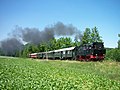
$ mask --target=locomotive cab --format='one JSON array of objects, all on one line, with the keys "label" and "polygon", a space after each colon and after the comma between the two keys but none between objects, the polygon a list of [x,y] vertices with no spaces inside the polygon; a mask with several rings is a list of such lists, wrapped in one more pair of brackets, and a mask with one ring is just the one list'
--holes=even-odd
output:
[{"label": "locomotive cab", "polygon": [[103,43],[101,42],[94,42],[91,47],[91,53],[90,58],[92,59],[96,59],[103,60],[105,56],[106,50],[104,47]]},{"label": "locomotive cab", "polygon": [[94,42],[92,45],[92,51],[93,55],[97,55],[96,54],[98,55],[107,53],[106,52],[106,51],[102,42]]}]

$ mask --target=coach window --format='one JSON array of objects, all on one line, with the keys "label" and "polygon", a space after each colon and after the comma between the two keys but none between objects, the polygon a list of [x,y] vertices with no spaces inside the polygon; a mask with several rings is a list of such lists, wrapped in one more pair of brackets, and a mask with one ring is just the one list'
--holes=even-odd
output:
[{"label": "coach window", "polygon": [[65,51],[63,51],[63,54],[65,54]]},{"label": "coach window", "polygon": [[68,54],[70,54],[70,51],[68,51]]}]

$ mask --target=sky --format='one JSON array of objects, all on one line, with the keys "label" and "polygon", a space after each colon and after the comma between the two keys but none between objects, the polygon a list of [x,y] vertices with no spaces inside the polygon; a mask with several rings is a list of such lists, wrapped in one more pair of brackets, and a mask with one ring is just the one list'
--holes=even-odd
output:
[{"label": "sky", "polygon": [[119,33],[120,35],[120,0],[0,0],[0,41],[3,40],[8,37],[8,33],[12,32],[12,29],[13,31],[16,25],[17,25],[24,28],[26,27],[35,28],[33,27],[38,28],[41,30],[45,29],[43,28],[45,27],[55,23],[59,21],[65,24],[73,24],[73,26],[77,27],[80,31],[84,32],[85,28],[92,28],[96,26],[97,27],[100,34],[101,35],[104,42],[105,47],[108,47],[113,48],[117,47],[117,41],[119,40],[118,35]]}]

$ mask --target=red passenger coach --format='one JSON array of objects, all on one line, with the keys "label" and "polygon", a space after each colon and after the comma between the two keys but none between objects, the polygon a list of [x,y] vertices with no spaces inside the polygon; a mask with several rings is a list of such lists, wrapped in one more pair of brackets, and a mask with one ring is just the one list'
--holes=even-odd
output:
[{"label": "red passenger coach", "polygon": [[32,58],[37,58],[37,53],[33,53],[29,54],[29,57]]}]

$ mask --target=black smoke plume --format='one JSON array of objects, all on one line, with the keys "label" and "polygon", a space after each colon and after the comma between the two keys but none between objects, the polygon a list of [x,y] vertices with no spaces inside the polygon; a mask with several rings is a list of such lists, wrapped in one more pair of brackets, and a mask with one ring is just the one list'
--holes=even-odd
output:
[{"label": "black smoke plume", "polygon": [[73,24],[66,25],[61,22],[57,22],[53,27],[50,28],[54,30],[52,31],[58,36],[59,36],[62,35],[60,36],[72,35],[76,33],[77,29],[77,28],[72,25]]},{"label": "black smoke plume", "polygon": [[20,41],[15,38],[8,38],[2,41],[1,42],[1,49],[3,54],[8,56],[12,56],[15,55],[16,51],[18,51],[22,49],[23,45]]},{"label": "black smoke plume", "polygon": [[55,36],[68,36],[75,35],[76,40],[77,39],[80,39],[82,35],[80,34],[82,33],[78,33],[79,30],[71,24],[66,25],[61,22],[58,22],[53,25],[45,27],[44,30],[40,30],[37,28],[30,28],[28,27],[24,28],[17,26],[15,28],[9,35],[9,38],[5,39],[6,40],[1,41],[1,49],[5,55],[14,55],[15,53],[15,51],[20,50],[22,49],[23,45],[23,44],[28,43],[37,44],[35,45],[42,43],[42,42],[46,42],[50,40],[51,39],[55,38]]},{"label": "black smoke plume", "polygon": [[54,32],[50,29],[45,28],[45,30],[41,31],[39,29],[35,28],[30,28],[26,27],[28,28],[24,28],[17,26],[16,26],[14,31],[13,29],[13,32],[9,35],[16,38],[24,42],[35,44],[36,44],[36,45],[40,43],[49,41],[49,40],[54,38]]},{"label": "black smoke plume", "polygon": [[39,29],[33,28],[26,28],[20,31],[22,31],[22,36],[21,36],[23,41],[35,44],[39,44],[39,43],[48,41],[53,38],[54,38],[54,36],[53,32],[49,31],[51,30],[39,31]]},{"label": "black smoke plume", "polygon": [[55,24],[44,28],[44,30],[40,30],[37,28],[32,28],[26,27],[28,28],[23,28],[18,26],[17,25],[15,29],[12,33],[12,36],[16,37],[24,41],[25,42],[36,44],[38,44],[42,42],[46,42],[50,40],[51,39],[55,38],[55,36],[66,36],[77,35],[77,33],[78,29],[71,24],[67,25],[66,25],[61,22],[58,22]]}]

